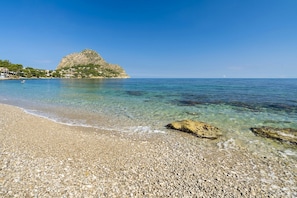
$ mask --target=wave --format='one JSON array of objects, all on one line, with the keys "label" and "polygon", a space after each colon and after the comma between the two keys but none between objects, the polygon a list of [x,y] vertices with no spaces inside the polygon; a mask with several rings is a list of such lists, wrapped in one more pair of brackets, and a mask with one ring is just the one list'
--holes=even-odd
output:
[{"label": "wave", "polygon": [[43,115],[44,113],[37,110],[27,109],[21,108],[25,113],[42,118],[52,121],[59,124],[68,125],[66,126],[81,127],[92,128],[101,130],[110,131],[114,131],[128,133],[165,133],[167,132],[157,129],[155,129],[149,126],[138,126],[120,127],[114,127],[98,126],[94,125],[86,124],[69,119],[64,119],[64,121],[61,121],[61,119],[57,117],[51,117],[47,115]]}]

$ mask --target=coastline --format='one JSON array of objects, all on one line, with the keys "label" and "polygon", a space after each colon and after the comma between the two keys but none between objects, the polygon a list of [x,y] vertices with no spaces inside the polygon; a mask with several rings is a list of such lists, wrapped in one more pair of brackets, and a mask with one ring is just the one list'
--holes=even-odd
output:
[{"label": "coastline", "polygon": [[187,134],[173,132],[169,134],[156,134],[144,137],[107,132],[96,129],[62,125],[43,118],[25,113],[22,109],[8,105],[0,104],[1,111],[0,122],[0,197],[7,197],[15,196],[24,197],[57,197],[61,196],[72,197],[97,197],[190,197],[194,196],[203,197],[292,197],[297,196],[297,165],[280,158],[267,158],[258,156],[241,148],[224,147],[220,148],[211,146],[207,147],[203,143],[216,144],[212,141],[197,138]]},{"label": "coastline", "polygon": [[28,77],[12,78],[0,78],[0,80],[43,80],[60,79],[129,79],[130,77],[131,76],[123,77],[103,77],[97,76],[99,77],[82,78],[70,78],[62,77],[64,78],[50,77],[38,77],[40,78],[35,77],[27,78]]}]

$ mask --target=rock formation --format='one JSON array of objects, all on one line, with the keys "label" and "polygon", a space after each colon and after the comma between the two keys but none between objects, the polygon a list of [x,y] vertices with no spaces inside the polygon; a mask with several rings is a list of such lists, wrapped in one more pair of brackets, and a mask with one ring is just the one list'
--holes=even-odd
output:
[{"label": "rock formation", "polygon": [[262,126],[264,127],[256,128],[251,128],[251,131],[257,135],[268,138],[274,139],[276,140],[289,142],[297,145],[297,131],[296,129],[286,128],[281,129],[279,128],[268,127]]},{"label": "rock formation", "polygon": [[179,121],[173,122],[165,126],[170,129],[172,129],[179,130],[184,132],[191,133],[197,136],[198,137],[212,139],[217,139],[218,137],[222,135],[220,131],[217,127],[212,126],[203,122],[196,121],[190,120],[182,120],[184,121]]},{"label": "rock formation", "polygon": [[87,49],[79,53],[73,53],[66,56],[62,59],[57,67],[57,71],[62,77],[71,78],[87,78],[108,77],[127,78],[129,77],[126,73],[123,68],[118,65],[114,64],[107,63],[96,51]]}]

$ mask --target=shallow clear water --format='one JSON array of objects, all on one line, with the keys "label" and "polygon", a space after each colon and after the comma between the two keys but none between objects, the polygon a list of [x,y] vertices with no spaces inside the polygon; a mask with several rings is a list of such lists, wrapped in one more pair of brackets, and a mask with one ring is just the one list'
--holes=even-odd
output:
[{"label": "shallow clear water", "polygon": [[269,151],[297,157],[297,149],[257,137],[249,129],[250,127],[265,126],[284,128],[297,128],[297,79],[91,79],[86,80],[56,79],[50,80],[28,80],[23,84],[18,80],[10,80],[0,81],[0,102],[15,105],[23,108],[28,112],[49,118],[56,121],[74,125],[81,125],[122,132],[151,133],[164,133],[169,132],[163,127],[170,122],[183,119],[193,119],[203,121],[218,127],[224,131],[225,141],[233,140],[242,146],[257,149],[262,146]]}]

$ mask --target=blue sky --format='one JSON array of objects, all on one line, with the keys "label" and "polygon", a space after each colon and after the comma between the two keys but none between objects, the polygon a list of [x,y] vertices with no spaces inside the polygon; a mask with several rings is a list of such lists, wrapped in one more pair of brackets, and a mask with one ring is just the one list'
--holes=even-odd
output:
[{"label": "blue sky", "polygon": [[85,49],[94,49],[108,62],[121,65],[131,77],[174,77],[215,78],[230,77],[234,78],[259,77],[297,77],[297,0],[169,0],[110,0],[106,1],[92,0],[9,0],[0,2],[0,19],[1,23],[0,40],[0,59],[7,59],[14,63],[18,63],[36,68],[55,69],[62,57],[70,53],[79,52]]}]

